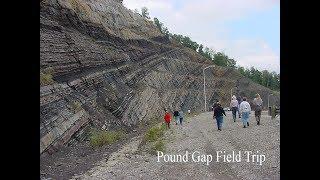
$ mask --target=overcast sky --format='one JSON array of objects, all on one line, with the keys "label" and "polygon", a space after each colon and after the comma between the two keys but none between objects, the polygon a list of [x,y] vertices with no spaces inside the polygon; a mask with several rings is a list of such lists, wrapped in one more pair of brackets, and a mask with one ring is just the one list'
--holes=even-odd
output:
[{"label": "overcast sky", "polygon": [[253,66],[260,70],[266,69],[270,71],[274,71],[280,74],[280,4],[279,0],[187,0],[124,0],[123,3],[126,7],[133,10],[137,8],[140,12],[142,6],[148,7],[151,18],[157,17],[168,28],[171,33],[186,35],[195,41],[211,48],[217,51],[224,51],[230,58],[234,58],[239,66],[249,67]]}]

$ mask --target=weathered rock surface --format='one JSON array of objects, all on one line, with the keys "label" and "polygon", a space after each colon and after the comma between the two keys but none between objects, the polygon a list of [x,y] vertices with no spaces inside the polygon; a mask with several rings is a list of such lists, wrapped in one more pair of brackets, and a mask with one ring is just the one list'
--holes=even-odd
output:
[{"label": "weathered rock surface", "polygon": [[[40,86],[40,124],[41,140],[40,153],[49,152],[68,142],[75,137],[80,140],[80,134],[89,126],[107,129],[114,129],[122,126],[130,130],[139,124],[162,116],[164,107],[170,110],[180,107],[184,110],[203,111],[204,102],[203,89],[203,74],[202,69],[212,63],[192,50],[174,45],[166,37],[161,34],[151,21],[147,20],[125,8],[120,1],[112,0],[45,0],[41,2],[40,17],[40,61],[41,71],[51,74],[54,82]],[[208,107],[216,99],[220,99],[223,105],[228,105],[230,98],[230,91],[232,87],[238,86],[238,94],[252,98],[255,93],[260,93],[266,105],[268,94],[273,92],[243,77],[236,71],[221,67],[206,69],[206,88]],[[279,103],[279,94],[270,98],[272,103]]]}]

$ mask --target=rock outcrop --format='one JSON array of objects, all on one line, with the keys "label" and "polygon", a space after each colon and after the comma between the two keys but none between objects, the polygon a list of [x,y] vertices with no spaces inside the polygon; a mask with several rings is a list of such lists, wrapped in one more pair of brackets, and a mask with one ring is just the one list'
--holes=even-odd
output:
[{"label": "rock outcrop", "polygon": [[[164,108],[171,110],[178,108],[185,110],[190,109],[195,112],[203,111],[204,104],[203,85],[203,68],[213,63],[190,49],[174,45],[167,37],[162,35],[152,22],[125,8],[120,1],[114,0],[45,0],[41,2],[40,17],[40,61],[41,71],[40,75],[42,80],[40,87],[40,122],[41,142],[40,153],[52,150],[67,143],[72,139],[81,139],[79,135],[88,127],[93,126],[104,129],[114,129],[120,127],[124,127],[129,130],[136,127],[140,123],[144,123],[153,118],[162,117]],[[230,99],[230,89],[237,86],[237,93],[252,98],[255,93],[259,92],[266,103],[267,97],[270,93],[276,94],[271,98],[272,103],[279,103],[279,95],[264,87],[256,84],[240,75],[237,71],[217,66],[216,67],[205,70],[207,102],[209,108],[215,99],[220,99],[223,105],[227,106]]]}]

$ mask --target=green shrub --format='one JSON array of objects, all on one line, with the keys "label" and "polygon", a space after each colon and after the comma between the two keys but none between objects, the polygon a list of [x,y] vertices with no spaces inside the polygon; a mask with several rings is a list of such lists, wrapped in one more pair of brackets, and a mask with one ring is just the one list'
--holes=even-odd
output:
[{"label": "green shrub", "polygon": [[151,151],[152,154],[156,154],[158,152],[156,151],[160,151],[164,152],[165,150],[165,148],[163,140],[159,140],[152,146]]},{"label": "green shrub", "polygon": [[90,143],[92,147],[101,147],[101,146],[114,143],[122,138],[123,138],[124,134],[122,131],[113,131],[97,130],[95,129],[91,131],[90,136]]},{"label": "green shrub", "polygon": [[54,69],[52,67],[48,67],[46,68],[41,70],[40,73],[40,85],[44,86],[47,85],[53,84],[54,82],[52,74],[54,73]]},{"label": "green shrub", "polygon": [[160,125],[159,123],[154,125],[146,131],[143,142],[145,143],[147,151],[148,152],[151,154],[156,154],[158,150],[163,152],[165,149],[165,145],[163,141],[163,136],[167,128],[166,127],[165,123],[161,123]]},{"label": "green shrub", "polygon": [[160,127],[159,125],[154,126],[147,130],[146,135],[145,133],[145,137],[146,141],[153,142],[157,141],[164,133],[165,128],[166,128],[164,124],[163,123]]},{"label": "green shrub", "polygon": [[40,73],[40,85],[45,86],[45,85],[49,85],[54,83],[53,76],[50,74],[45,73],[41,72]]}]

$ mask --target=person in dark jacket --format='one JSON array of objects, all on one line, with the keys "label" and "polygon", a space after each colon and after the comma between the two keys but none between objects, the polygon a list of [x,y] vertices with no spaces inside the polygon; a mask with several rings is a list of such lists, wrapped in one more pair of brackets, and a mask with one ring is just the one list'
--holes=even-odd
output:
[{"label": "person in dark jacket", "polygon": [[180,124],[180,116],[179,111],[175,110],[173,114],[174,117],[176,122],[176,125]]},{"label": "person in dark jacket", "polygon": [[213,104],[212,109],[213,112],[214,110],[217,106],[219,102],[218,100]]},{"label": "person in dark jacket", "polygon": [[213,116],[216,120],[217,122],[218,130],[222,131],[221,130],[221,129],[223,121],[223,115],[226,116],[225,112],[221,106],[220,102],[218,100],[216,108],[215,107]]}]

